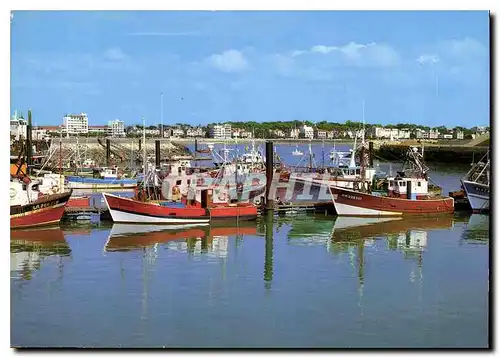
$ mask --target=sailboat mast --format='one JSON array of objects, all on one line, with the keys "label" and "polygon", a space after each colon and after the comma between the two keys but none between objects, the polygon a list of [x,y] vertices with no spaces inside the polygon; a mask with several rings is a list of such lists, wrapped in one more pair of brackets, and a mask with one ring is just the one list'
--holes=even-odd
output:
[{"label": "sailboat mast", "polygon": [[147,162],[146,151],[146,143],[145,126],[145,119],[144,117],[142,118],[143,124],[143,158],[144,174],[144,178],[145,180],[146,172],[147,168],[146,167]]}]

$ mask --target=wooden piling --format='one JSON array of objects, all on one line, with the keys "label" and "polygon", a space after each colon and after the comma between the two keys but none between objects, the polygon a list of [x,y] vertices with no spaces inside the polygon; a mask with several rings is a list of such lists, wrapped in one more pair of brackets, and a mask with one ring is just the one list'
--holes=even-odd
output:
[{"label": "wooden piling", "polygon": [[29,175],[31,175],[32,171],[33,159],[32,161],[33,155],[32,133],[32,117],[31,110],[28,110],[28,121],[26,135],[26,145],[27,173]]},{"label": "wooden piling", "polygon": [[275,197],[271,198],[270,191],[272,183],[273,177],[273,167],[274,169],[273,161],[274,157],[273,146],[273,142],[267,140],[266,145],[266,174],[266,210],[272,211],[274,208],[274,198]]},{"label": "wooden piling", "polygon": [[156,140],[155,143],[155,164],[158,169],[160,166],[160,140]]}]

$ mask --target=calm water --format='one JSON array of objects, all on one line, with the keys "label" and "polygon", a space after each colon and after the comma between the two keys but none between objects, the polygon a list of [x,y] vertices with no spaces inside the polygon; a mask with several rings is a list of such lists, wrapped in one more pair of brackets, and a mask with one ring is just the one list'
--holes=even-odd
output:
[{"label": "calm water", "polygon": [[[301,215],[285,217],[264,217],[253,223],[226,223],[210,227],[194,227],[177,230],[145,225],[64,226],[53,229],[11,232],[11,342],[12,346],[45,347],[417,347],[488,347],[489,216],[461,214],[446,218],[382,220]],[[444,188],[445,192],[458,189],[460,178],[468,168],[434,167],[430,177]]]}]

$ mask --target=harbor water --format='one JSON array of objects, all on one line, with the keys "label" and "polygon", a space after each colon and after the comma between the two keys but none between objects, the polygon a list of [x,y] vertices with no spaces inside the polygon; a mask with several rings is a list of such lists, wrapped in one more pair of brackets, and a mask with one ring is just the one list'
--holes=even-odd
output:
[{"label": "harbor water", "polygon": [[[65,224],[59,227],[11,232],[11,345],[15,347],[52,347],[253,348],[338,348],[489,347],[489,285],[490,219],[488,215],[457,213],[450,217],[393,219],[351,218],[299,213],[292,215],[266,215],[253,222],[230,221],[211,226],[176,228],[146,225],[100,224]],[[460,179],[470,167],[430,165],[430,178],[447,192],[459,189]],[[286,161],[301,160],[290,155],[296,145],[277,146],[277,153]],[[398,170],[401,163],[377,163],[382,171]],[[314,146],[316,164],[321,164],[323,148]],[[305,144],[301,149],[305,154],[308,149]]]}]

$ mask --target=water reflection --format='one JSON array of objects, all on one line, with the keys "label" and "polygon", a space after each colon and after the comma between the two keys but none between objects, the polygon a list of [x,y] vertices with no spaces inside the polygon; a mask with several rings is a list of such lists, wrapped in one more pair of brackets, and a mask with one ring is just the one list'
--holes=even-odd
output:
[{"label": "water reflection", "polygon": [[60,227],[24,230],[11,230],[10,250],[11,254],[10,261],[10,265],[11,277],[26,280],[30,280],[34,271],[39,270],[43,261],[50,257],[59,257],[58,265],[62,272],[63,266],[63,257],[71,257],[71,250]]},{"label": "water reflection", "polygon": [[462,235],[462,243],[471,244],[475,244],[488,245],[490,237],[490,216],[482,214],[472,214],[469,219],[465,230]]},{"label": "water reflection", "polygon": [[229,237],[234,236],[241,237],[247,235],[254,235],[257,230],[254,224],[246,222],[235,222],[237,221],[208,226],[189,226],[139,225],[127,224],[114,224],[104,248],[104,252],[128,251],[146,249],[153,249],[157,253],[158,245],[162,245],[169,250],[183,252],[193,255],[198,255],[202,254],[214,257],[228,257]]}]

